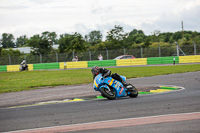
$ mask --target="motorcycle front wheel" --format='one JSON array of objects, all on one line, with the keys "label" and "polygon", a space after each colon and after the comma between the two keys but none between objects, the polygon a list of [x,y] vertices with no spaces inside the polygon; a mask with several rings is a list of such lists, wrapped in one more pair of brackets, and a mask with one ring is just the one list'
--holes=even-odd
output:
[{"label": "motorcycle front wheel", "polygon": [[116,99],[116,97],[115,92],[106,88],[101,88],[100,91],[103,97],[105,97],[110,100],[112,100]]},{"label": "motorcycle front wheel", "polygon": [[134,85],[128,84],[132,87],[127,90],[130,92],[129,97],[134,98],[138,96],[138,90],[133,86]]}]

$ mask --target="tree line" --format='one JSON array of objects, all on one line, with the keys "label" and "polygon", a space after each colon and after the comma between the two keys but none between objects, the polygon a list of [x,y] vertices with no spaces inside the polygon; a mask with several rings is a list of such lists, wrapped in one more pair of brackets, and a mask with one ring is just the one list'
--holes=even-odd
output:
[{"label": "tree line", "polygon": [[[194,31],[178,31],[174,33],[170,32],[162,33],[158,30],[153,31],[152,35],[145,35],[143,31],[135,29],[128,33],[124,32],[123,28],[119,25],[115,25],[114,28],[107,32],[105,41],[102,41],[103,36],[101,32],[96,30],[90,32],[84,36],[77,32],[70,34],[63,34],[59,36],[54,32],[46,31],[40,34],[36,34],[29,38],[25,35],[19,37],[15,39],[13,35],[8,33],[3,33],[0,42],[0,56],[9,54],[14,55],[18,55],[23,54],[16,50],[12,50],[12,48],[23,47],[27,46],[32,48],[31,54],[36,55],[42,55],[49,54],[57,52],[58,53],[72,52],[77,53],[86,51],[91,50],[95,51],[107,49],[111,50],[124,48],[129,49],[133,49],[139,47],[147,48],[152,47],[157,47],[157,44],[164,46],[171,46],[174,42],[178,42],[180,46],[188,46],[193,45],[193,42],[200,45],[200,32]],[[59,49],[53,49],[53,44],[59,44]],[[9,48],[9,50],[4,50]]]}]

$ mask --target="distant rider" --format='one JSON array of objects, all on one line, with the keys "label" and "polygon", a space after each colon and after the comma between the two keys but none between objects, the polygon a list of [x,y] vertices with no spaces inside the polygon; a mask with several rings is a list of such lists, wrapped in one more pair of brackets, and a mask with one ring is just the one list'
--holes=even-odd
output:
[{"label": "distant rider", "polygon": [[29,67],[28,66],[26,63],[26,60],[23,60],[20,65],[21,65],[23,71],[24,70]]},{"label": "distant rider", "polygon": [[121,82],[125,87],[128,85],[120,76],[119,74],[115,73],[111,75],[111,71],[105,68],[100,68],[97,66],[93,66],[95,67],[92,67],[91,71],[93,75],[93,79],[99,74],[103,74],[101,75],[105,78],[108,77],[112,77],[112,78],[117,80]]}]

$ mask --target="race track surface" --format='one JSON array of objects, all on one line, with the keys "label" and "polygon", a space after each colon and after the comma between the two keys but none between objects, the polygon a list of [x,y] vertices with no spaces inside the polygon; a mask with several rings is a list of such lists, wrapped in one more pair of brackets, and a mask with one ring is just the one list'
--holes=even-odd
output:
[{"label": "race track surface", "polygon": [[[166,93],[150,95],[141,95],[137,98],[125,98],[114,100],[108,100],[104,99],[98,100],[93,100],[78,102],[64,103],[44,105],[40,106],[35,106],[20,108],[0,108],[0,132],[6,132],[11,131],[31,129],[47,127],[72,125],[76,124],[87,123],[95,123],[100,121],[115,120],[121,121],[121,119],[138,118],[142,118],[146,117],[150,118],[153,116],[171,116],[170,114],[176,115],[183,116],[187,114],[197,115],[200,111],[200,72],[189,72],[189,73],[165,75],[141,78],[133,79],[129,79],[128,81],[136,86],[140,86],[169,85],[181,86],[185,88],[184,90]],[[169,122],[163,121],[157,123],[153,123],[138,125],[116,126],[108,126],[108,128],[98,129],[98,128],[82,130],[78,131],[74,130],[69,132],[78,133],[99,133],[103,132],[110,133],[132,132],[145,133],[147,132],[152,133],[167,133],[171,132],[192,133],[199,133],[200,129],[200,118],[192,119],[187,118],[184,120],[180,120],[176,121],[174,117],[172,117]],[[110,125],[117,125],[117,123],[113,123]],[[84,88],[84,84],[82,87]],[[159,117],[160,119],[163,117]]]}]

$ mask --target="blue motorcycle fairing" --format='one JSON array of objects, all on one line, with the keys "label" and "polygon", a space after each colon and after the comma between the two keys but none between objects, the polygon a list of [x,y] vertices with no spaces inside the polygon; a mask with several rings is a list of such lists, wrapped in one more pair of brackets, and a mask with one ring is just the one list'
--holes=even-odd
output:
[{"label": "blue motorcycle fairing", "polygon": [[[116,80],[111,77],[104,78],[103,79],[102,74],[100,74],[96,76],[94,80],[94,85],[93,83],[94,90],[99,91],[101,90],[99,89],[103,87],[105,88],[109,88],[109,86],[111,86],[115,92],[116,93],[116,97],[122,97],[127,96],[126,90],[121,82],[120,82]],[[126,80],[126,77],[125,76],[121,76],[123,80]]]}]

